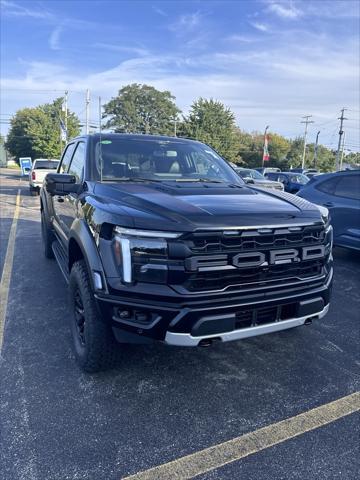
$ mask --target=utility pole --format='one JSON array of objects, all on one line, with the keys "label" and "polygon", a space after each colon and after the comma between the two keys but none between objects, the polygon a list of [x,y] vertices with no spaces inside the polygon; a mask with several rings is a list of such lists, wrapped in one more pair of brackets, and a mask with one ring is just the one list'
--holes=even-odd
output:
[{"label": "utility pole", "polygon": [[267,132],[269,128],[269,126],[266,126],[264,133],[263,153],[262,163],[262,167],[264,167],[264,163],[265,161],[269,161],[270,157],[269,156],[268,145],[268,141]]},{"label": "utility pole", "polygon": [[341,146],[342,135],[344,134],[343,127],[343,121],[348,119],[344,117],[344,111],[348,109],[344,108],[341,111],[341,116],[337,118],[340,120],[339,138],[337,151],[336,158],[336,171],[340,170],[339,169],[340,152]]},{"label": "utility pole", "polygon": [[99,96],[98,110],[99,118],[99,132],[101,136],[102,127],[102,123],[101,125],[102,119],[102,112],[101,97]]},{"label": "utility pole", "polygon": [[174,135],[176,138],[177,134],[177,119],[178,118],[174,117]]},{"label": "utility pole", "polygon": [[320,132],[319,130],[317,133],[315,146],[314,149],[314,165],[313,165],[316,170],[317,167],[317,163],[318,147],[318,140]]},{"label": "utility pole", "polygon": [[67,143],[68,137],[68,91],[65,91],[64,102],[64,122],[66,133],[66,139],[65,143]]},{"label": "utility pole", "polygon": [[86,105],[85,114],[85,134],[89,134],[89,126],[90,120],[89,122],[90,112],[90,91],[88,88],[86,91],[86,96],[85,107]]},{"label": "utility pole", "polygon": [[304,146],[302,160],[302,169],[306,168],[305,167],[306,145],[307,134],[308,128],[308,124],[313,123],[315,122],[308,119],[312,117],[312,115],[306,115],[301,118],[304,118],[305,120],[300,122],[305,124],[304,141]]},{"label": "utility pole", "polygon": [[344,132],[343,134],[343,138],[341,151],[340,164],[340,171],[342,170],[344,154],[345,139],[346,133]]}]

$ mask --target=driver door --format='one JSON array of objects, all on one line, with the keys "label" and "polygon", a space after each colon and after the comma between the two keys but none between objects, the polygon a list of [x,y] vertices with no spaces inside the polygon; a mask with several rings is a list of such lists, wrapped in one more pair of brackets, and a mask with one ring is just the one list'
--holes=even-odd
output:
[{"label": "driver door", "polygon": [[[64,197],[62,196],[54,195],[52,199],[53,204],[54,218],[53,225],[56,232],[62,243],[66,243],[66,235],[62,223],[62,219],[64,212]],[[76,144],[74,142],[68,144],[64,152],[59,165],[57,173],[63,174],[67,173],[75,148]]]}]

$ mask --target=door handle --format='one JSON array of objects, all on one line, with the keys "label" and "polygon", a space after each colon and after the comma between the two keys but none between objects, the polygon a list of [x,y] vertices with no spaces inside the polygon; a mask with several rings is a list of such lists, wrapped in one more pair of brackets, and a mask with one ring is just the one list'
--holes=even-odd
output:
[{"label": "door handle", "polygon": [[331,202],[327,202],[323,204],[325,207],[331,207],[329,208],[334,207],[334,204]]},{"label": "door handle", "polygon": [[64,202],[64,198],[62,197],[57,197],[57,200],[59,203],[63,203]]}]

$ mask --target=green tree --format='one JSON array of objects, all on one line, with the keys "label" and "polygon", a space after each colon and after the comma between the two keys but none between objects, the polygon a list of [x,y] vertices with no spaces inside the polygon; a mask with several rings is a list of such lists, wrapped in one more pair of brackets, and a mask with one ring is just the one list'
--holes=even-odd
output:
[{"label": "green tree", "polygon": [[192,104],[189,116],[184,118],[181,131],[183,135],[199,140],[209,145],[213,148],[228,161],[237,162],[240,160],[239,151],[239,142],[234,114],[220,102],[212,99],[209,100],[201,98]]},{"label": "green tree", "polygon": [[104,117],[108,119],[105,127],[113,129],[117,132],[157,134],[170,135],[174,134],[174,122],[180,112],[174,102],[175,98],[169,91],[160,91],[149,85],[134,84],[130,84],[119,90],[118,95],[110,100],[104,107]]},{"label": "green tree", "polygon": [[[11,120],[11,126],[6,143],[6,147],[11,155],[17,159],[23,156],[51,158],[59,158],[63,146],[60,142],[60,126],[61,108],[63,101],[62,97],[49,104],[45,104],[32,108],[26,108],[19,110]],[[72,138],[80,133],[79,121],[74,113],[68,112],[67,124],[68,130],[68,138]]]},{"label": "green tree", "polygon": [[[262,167],[262,163],[264,139],[264,135],[258,131],[251,134],[239,130],[238,135],[240,146],[239,153],[242,160],[247,167],[252,168]],[[269,148],[270,160],[266,162],[265,166],[272,167],[287,168],[287,163],[286,156],[290,148],[290,142],[282,136],[278,134],[269,132]]]},{"label": "green tree", "polygon": [[269,146],[270,162],[273,162],[271,166],[285,166],[287,162],[286,158],[288,153],[290,149],[290,144],[289,140],[278,134],[274,133],[269,133]]},{"label": "green tree", "polygon": [[360,152],[350,152],[352,153],[348,153],[344,158],[344,163],[347,163],[354,166],[358,168],[360,167]]},{"label": "green tree", "polygon": [[290,167],[294,168],[299,167],[301,167],[302,161],[303,149],[304,141],[302,137],[296,137],[295,139],[291,141],[291,145],[287,157],[288,162]]},{"label": "green tree", "polygon": [[[320,144],[318,145],[317,160],[316,165],[317,169],[323,172],[326,172],[334,170],[336,161],[335,157],[335,153],[324,146]],[[304,145],[304,141],[302,137],[298,137],[291,141],[291,146],[289,152],[287,156],[288,163],[291,168],[301,167],[302,163],[303,149]],[[305,168],[314,168],[314,154],[315,144],[308,144],[306,148],[305,161]]]}]

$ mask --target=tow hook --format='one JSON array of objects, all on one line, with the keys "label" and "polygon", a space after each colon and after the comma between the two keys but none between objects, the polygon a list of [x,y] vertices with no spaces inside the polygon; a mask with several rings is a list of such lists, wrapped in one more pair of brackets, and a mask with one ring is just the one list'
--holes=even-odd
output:
[{"label": "tow hook", "polygon": [[212,345],[213,341],[212,339],[204,339],[200,341],[198,345],[200,347],[210,347]]},{"label": "tow hook", "polygon": [[312,323],[312,318],[307,318],[304,323],[306,325],[311,325]]}]

